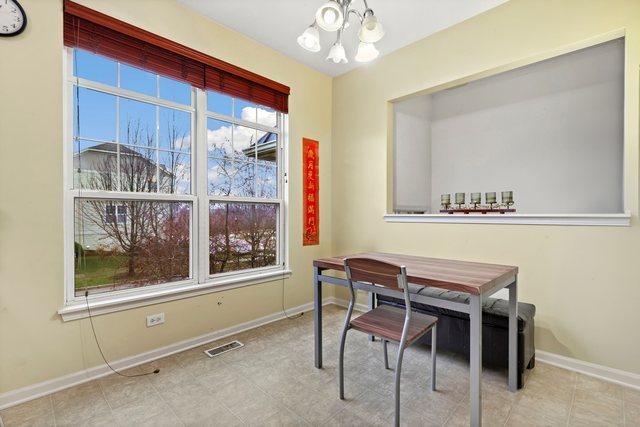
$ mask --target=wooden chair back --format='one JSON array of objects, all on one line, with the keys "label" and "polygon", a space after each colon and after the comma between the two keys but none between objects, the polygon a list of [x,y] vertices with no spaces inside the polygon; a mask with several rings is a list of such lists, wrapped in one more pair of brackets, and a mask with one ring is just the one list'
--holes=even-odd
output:
[{"label": "wooden chair back", "polygon": [[349,280],[352,281],[365,282],[390,288],[397,290],[405,290],[406,286],[406,269],[402,266],[391,263],[364,257],[354,257],[345,259],[345,271]]}]

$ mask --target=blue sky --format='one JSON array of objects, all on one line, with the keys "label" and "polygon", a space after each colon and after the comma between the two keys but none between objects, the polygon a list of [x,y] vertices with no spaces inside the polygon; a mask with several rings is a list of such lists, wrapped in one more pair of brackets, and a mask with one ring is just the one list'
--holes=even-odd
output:
[{"label": "blue sky", "polygon": [[[118,80],[121,88],[186,105],[191,105],[191,85],[181,82],[121,63],[119,67],[116,61],[78,49],[74,53],[74,74],[78,77],[111,86],[118,86]],[[116,138],[115,96],[84,88],[80,88],[74,96],[74,108],[79,100],[82,110],[80,114],[80,129],[77,128],[77,117],[75,117],[74,128],[75,134],[82,137],[114,142]],[[207,91],[207,109],[213,112],[275,127],[276,112],[270,108],[259,106],[247,101],[211,91]],[[133,117],[143,128],[155,129],[155,107],[150,104],[129,100],[122,98],[120,106],[121,111],[119,135],[121,142],[125,143],[126,122]],[[163,122],[163,114],[165,120],[175,120],[181,127],[188,119],[188,113],[164,108],[160,113],[160,128],[162,134]],[[160,135],[160,147],[169,148],[169,143]],[[88,111],[92,114],[81,114]]]},{"label": "blue sky", "polygon": [[[74,133],[81,137],[110,141],[116,141],[116,96],[84,88],[79,88],[74,95],[74,107],[81,104],[80,119],[80,126],[78,130],[78,117],[74,116]],[[145,71],[125,64],[120,64],[120,88],[187,105],[191,105],[191,89],[190,85]],[[74,73],[79,77],[112,86],[118,86],[118,67],[117,62],[88,52],[75,49]],[[153,138],[153,145],[158,144],[155,140],[156,116],[156,107],[152,104],[120,98],[120,125],[119,134],[121,143],[127,143],[127,123],[134,123],[138,125]],[[174,122],[180,129],[181,133],[190,133],[189,113],[183,111],[160,107],[159,112],[160,144],[161,148],[172,148],[166,134],[167,122]]]}]

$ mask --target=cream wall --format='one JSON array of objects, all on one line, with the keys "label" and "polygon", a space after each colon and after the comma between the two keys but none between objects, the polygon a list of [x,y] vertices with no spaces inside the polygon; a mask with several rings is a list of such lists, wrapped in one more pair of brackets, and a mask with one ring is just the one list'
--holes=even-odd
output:
[{"label": "cream wall", "polygon": [[[0,393],[101,364],[87,320],[63,322],[56,312],[63,305],[62,106],[62,0],[21,0],[30,21],[25,33],[16,38],[0,39]],[[293,307],[312,301],[311,260],[330,253],[331,229],[331,79],[237,33],[223,27],[170,0],[82,0],[82,4],[290,86],[290,211],[289,222],[291,277],[286,283],[286,306]],[[282,282],[277,281],[101,316],[94,320],[108,357],[113,360],[143,352],[280,311]],[[303,136],[320,140],[321,218],[321,246],[301,247],[301,140]],[[149,329],[145,328],[145,315],[161,311],[166,313],[166,325]]]},{"label": "cream wall", "polygon": [[[519,298],[537,305],[536,348],[543,350],[640,374],[640,226],[638,222],[638,144],[640,40],[640,2],[636,0],[511,0],[505,4],[386,56],[371,66],[355,70],[333,80],[333,137],[332,186],[334,250],[343,253],[366,250],[378,250],[519,265]],[[559,53],[588,41],[601,40],[626,30],[625,125],[625,180],[627,208],[633,213],[632,226],[627,228],[564,226],[417,224],[384,223],[383,217],[388,207],[388,141],[390,137],[388,101],[474,74],[502,68],[509,64]]]},{"label": "cream wall", "polygon": [[[83,4],[290,86],[290,234],[292,278],[286,281],[286,306],[293,307],[311,301],[311,259],[331,253],[382,250],[520,265],[520,297],[537,305],[537,348],[640,374],[640,261],[640,227],[638,223],[638,144],[640,40],[640,2],[611,0],[513,0],[497,8],[384,57],[376,63],[333,80],[217,24],[169,0],[81,0]],[[625,122],[627,204],[634,217],[630,228],[423,224],[387,224],[381,219],[387,208],[387,101],[463,77],[536,56],[544,56],[615,31],[627,30]],[[21,0],[29,16],[29,28],[18,38],[0,39],[0,297],[0,393],[101,364],[86,320],[63,323],[56,313],[63,303],[62,164],[62,0]],[[95,320],[108,356],[112,361],[280,311],[282,284],[278,281],[101,316]],[[321,247],[301,247],[300,140],[304,135],[321,141]],[[149,329],[144,326],[145,315],[165,311],[166,325]]]}]

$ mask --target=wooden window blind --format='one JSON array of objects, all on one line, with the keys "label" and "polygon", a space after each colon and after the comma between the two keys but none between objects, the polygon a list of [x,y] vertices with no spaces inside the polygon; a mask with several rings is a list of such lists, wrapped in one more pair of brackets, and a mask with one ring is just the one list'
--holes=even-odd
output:
[{"label": "wooden window blind", "polygon": [[127,23],[68,0],[64,1],[64,45],[71,47],[76,47],[191,84],[202,89],[210,89],[272,108],[284,113],[288,113],[288,103],[289,87],[254,73],[205,54]]}]

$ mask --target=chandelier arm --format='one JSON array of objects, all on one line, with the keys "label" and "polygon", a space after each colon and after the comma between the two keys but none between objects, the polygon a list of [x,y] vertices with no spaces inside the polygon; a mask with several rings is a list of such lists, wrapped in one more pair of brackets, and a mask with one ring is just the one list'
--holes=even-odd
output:
[{"label": "chandelier arm", "polygon": [[371,9],[368,5],[368,4],[367,0],[363,0],[364,6],[365,6],[365,10],[362,15],[363,17],[363,19],[369,14],[373,15],[374,13],[373,9]]},{"label": "chandelier arm", "polygon": [[354,9],[350,9],[348,12],[348,14],[350,14],[352,13],[356,15],[360,22],[361,25],[362,23],[364,18],[362,14],[358,11]]}]

